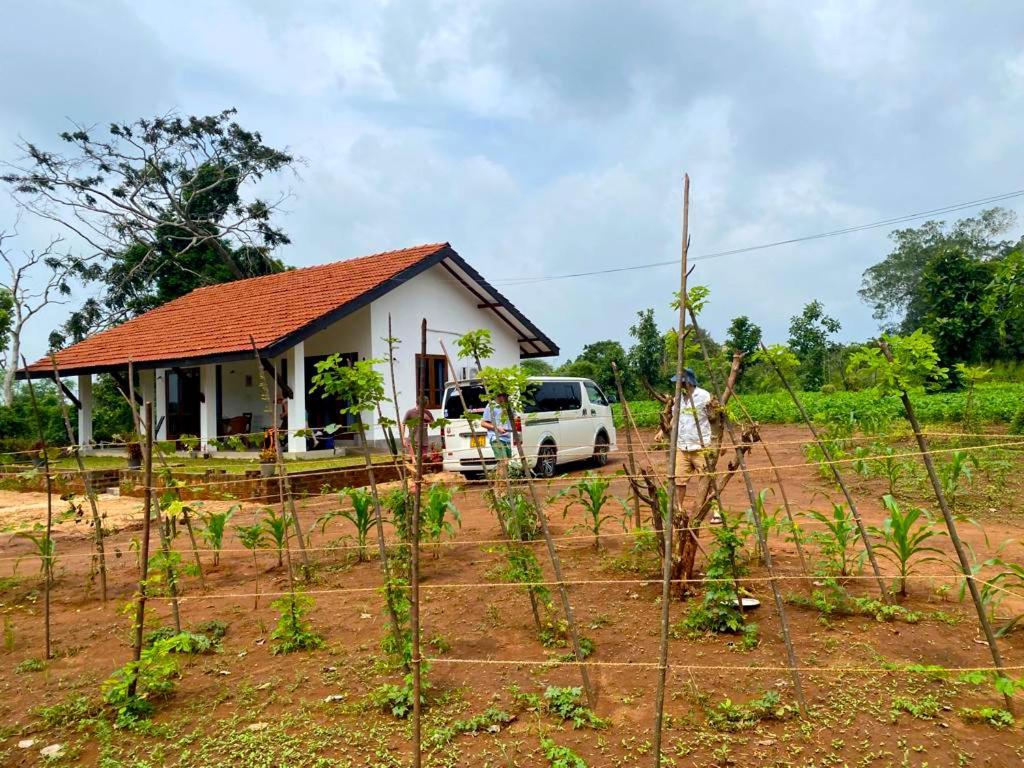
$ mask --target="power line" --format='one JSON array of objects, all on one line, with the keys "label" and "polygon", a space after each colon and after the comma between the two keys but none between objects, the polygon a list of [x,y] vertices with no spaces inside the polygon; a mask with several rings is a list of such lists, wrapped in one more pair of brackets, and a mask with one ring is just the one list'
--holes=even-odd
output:
[{"label": "power line", "polygon": [[[701,261],[837,236],[889,226],[935,215],[953,212],[1007,200],[1024,196],[1024,190],[1017,190],[979,199],[949,205],[924,211],[888,218],[872,222],[824,232],[754,245],[708,253],[689,257],[691,261]],[[510,285],[522,285],[549,281],[626,272],[679,264],[678,259],[560,275],[497,279],[491,282],[495,284]]]}]

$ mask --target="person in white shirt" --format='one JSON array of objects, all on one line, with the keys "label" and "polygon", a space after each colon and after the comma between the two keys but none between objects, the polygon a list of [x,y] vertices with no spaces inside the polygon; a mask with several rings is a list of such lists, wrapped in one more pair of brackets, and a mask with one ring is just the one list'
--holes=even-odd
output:
[{"label": "person in white shirt", "polygon": [[[675,480],[677,509],[682,509],[686,494],[688,482],[692,477],[702,475],[706,470],[706,450],[711,444],[710,412],[713,408],[713,399],[709,392],[699,387],[695,373],[691,368],[685,368],[683,376],[682,408],[680,414],[678,430]],[[673,375],[672,382],[677,380]]]}]

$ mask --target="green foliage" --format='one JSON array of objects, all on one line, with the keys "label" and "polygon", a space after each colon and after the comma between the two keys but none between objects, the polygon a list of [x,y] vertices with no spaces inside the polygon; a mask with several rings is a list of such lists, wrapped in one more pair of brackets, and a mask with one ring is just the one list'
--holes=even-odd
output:
[{"label": "green foliage", "polygon": [[587,763],[574,751],[570,748],[556,744],[553,739],[542,735],[541,740],[541,746],[544,752],[544,755],[548,762],[549,768],[588,768]]},{"label": "green foliage", "polygon": [[316,372],[312,378],[313,386],[311,391],[338,398],[344,404],[340,409],[340,413],[357,416],[365,411],[375,411],[379,404],[388,400],[385,395],[384,377],[375,367],[386,361],[376,359],[353,361],[337,353],[315,364]]},{"label": "green foliage", "polygon": [[783,720],[795,715],[798,711],[794,705],[782,704],[780,695],[774,691],[768,691],[762,696],[743,705],[735,704],[727,698],[707,712],[708,723],[714,730],[730,732],[754,727],[763,720]]},{"label": "green foliage", "polygon": [[[102,686],[105,702],[116,710],[116,725],[123,727],[132,727],[149,718],[154,713],[154,702],[167,697],[173,692],[176,680],[180,675],[178,665],[172,654],[172,638],[165,638],[142,650],[139,662],[131,661],[119,668]],[[130,691],[132,680],[137,681],[134,694]]]},{"label": "green foliage", "polygon": [[599,717],[581,701],[582,687],[564,687],[548,686],[545,690],[543,696],[543,705],[546,712],[558,717],[571,724],[574,729],[585,727],[600,729],[606,728],[609,723]]},{"label": "green foliage", "polygon": [[447,727],[441,727],[431,733],[427,739],[427,747],[433,751],[439,750],[446,746],[457,736],[461,734],[477,734],[485,732],[498,732],[502,726],[511,723],[515,718],[506,712],[491,705],[484,712],[463,720],[457,720]]},{"label": "green foliage", "polygon": [[305,617],[314,604],[312,597],[299,593],[293,593],[271,602],[271,606],[282,613],[271,635],[271,650],[274,655],[284,654],[306,650],[315,650],[324,644],[323,638],[312,630]]},{"label": "green foliage", "polygon": [[1014,435],[1024,435],[1024,399],[1014,413],[1010,423],[1010,433]]},{"label": "green foliage", "polygon": [[964,722],[972,724],[986,724],[998,729],[1014,727],[1016,721],[1013,715],[1005,709],[990,707],[983,707],[979,708],[961,708],[958,713]]},{"label": "green foliage", "polygon": [[645,382],[656,388],[664,377],[665,353],[661,336],[654,318],[654,310],[650,308],[637,313],[638,321],[629,328],[629,334],[636,341],[628,353],[629,370],[638,381]]},{"label": "green foliage", "polygon": [[278,567],[283,566],[283,552],[288,540],[288,524],[287,520],[283,514],[278,514],[277,510],[271,507],[264,507],[263,513],[260,523],[275,546],[278,556]]},{"label": "green foliage", "polygon": [[356,533],[357,553],[358,561],[363,562],[369,560],[367,543],[375,521],[375,511],[374,500],[371,492],[363,488],[345,488],[339,494],[339,502],[349,498],[352,505],[351,509],[330,510],[317,519],[316,524],[321,526],[321,532],[325,531],[327,523],[333,519],[340,518],[348,521],[354,526]]},{"label": "green foliage", "polygon": [[213,566],[219,565],[219,558],[223,543],[223,538],[229,521],[240,506],[236,504],[223,512],[203,512],[202,515],[205,527],[199,531],[201,536],[213,550]]},{"label": "green foliage", "polygon": [[618,341],[610,340],[602,340],[585,345],[580,355],[559,367],[556,371],[557,375],[582,377],[592,379],[606,393],[612,393],[616,391],[614,375],[611,365],[614,361],[620,367],[620,375],[625,379],[624,386],[630,390],[632,377],[629,368],[622,366],[627,359],[626,351]]},{"label": "green foliage", "polygon": [[[1011,594],[1024,591],[1024,566],[998,556],[989,559],[974,568],[975,574],[983,569],[995,569],[995,573],[986,576],[981,584],[981,594],[983,602],[992,616]],[[996,631],[996,636],[1003,636],[1014,630],[1024,618],[1024,612],[1010,616]],[[961,596],[966,588],[966,582],[961,589]]]},{"label": "green foliage", "polygon": [[242,546],[250,550],[255,554],[256,550],[262,547],[265,542],[266,531],[261,524],[257,523],[249,526],[240,525],[235,527],[235,531]]},{"label": "green foliage", "polygon": [[[40,574],[45,577],[48,560],[50,565],[49,574],[49,582],[53,584],[53,576],[57,561],[55,541],[51,536],[47,536],[42,526],[36,524],[33,531],[20,531],[12,535],[12,539],[21,538],[31,542],[33,549],[32,554],[39,558],[40,564]],[[21,555],[15,562],[13,570],[16,574],[18,564],[25,555]]]},{"label": "green foliage", "polygon": [[[461,527],[461,516],[453,501],[454,491],[443,483],[433,483],[422,500],[421,513],[421,532],[424,540],[434,545],[434,558],[438,556],[442,538],[446,535],[450,537],[455,537],[455,524]],[[450,513],[452,520],[446,519]]]},{"label": "green foliage", "polygon": [[23,674],[43,671],[45,669],[45,665],[42,660],[34,658],[25,659],[17,665],[14,670],[16,674]]},{"label": "green foliage", "polygon": [[581,528],[594,535],[594,549],[600,550],[600,532],[602,525],[611,520],[619,519],[624,529],[627,527],[623,515],[603,514],[603,508],[615,498],[609,493],[610,481],[608,477],[588,471],[581,479],[564,489],[553,497],[552,501],[568,496],[568,501],[563,510],[563,517],[567,516],[569,509],[576,505],[584,510],[584,523],[572,528]]},{"label": "green foliage", "polygon": [[462,359],[471,359],[478,363],[488,359],[494,354],[492,335],[490,329],[476,329],[465,333],[457,339],[456,344],[457,356]]},{"label": "green foliage", "polygon": [[58,704],[37,708],[36,713],[48,728],[57,728],[78,725],[94,718],[100,713],[101,705],[85,696],[75,696],[64,702]]},{"label": "green foliage", "polygon": [[744,615],[739,605],[740,596],[735,581],[746,573],[746,569],[738,560],[738,552],[743,548],[743,541],[737,533],[737,527],[724,520],[722,525],[712,529],[714,546],[709,553],[705,571],[704,594],[702,601],[692,606],[683,621],[683,625],[693,633],[738,633],[757,632],[748,629]]},{"label": "green foliage", "polygon": [[850,575],[859,567],[859,558],[853,554],[860,537],[860,533],[854,517],[843,504],[833,503],[831,514],[826,514],[816,510],[810,510],[804,516],[822,525],[824,530],[814,529],[810,534],[810,539],[818,544],[820,556],[818,570],[821,575],[842,577]]},{"label": "green foliage", "polygon": [[933,338],[919,329],[908,336],[895,336],[883,335],[882,339],[888,346],[893,360],[889,361],[879,346],[868,345],[851,354],[847,370],[849,376],[866,386],[872,387],[878,396],[897,395],[902,391],[910,391],[921,387],[936,388],[948,381],[948,369],[940,366]]},{"label": "green foliage", "polygon": [[907,578],[915,566],[925,562],[941,560],[944,556],[943,550],[924,544],[931,538],[942,535],[935,527],[927,512],[921,508],[911,507],[904,510],[892,496],[886,494],[883,498],[883,503],[889,514],[884,521],[881,528],[873,527],[869,529],[872,534],[881,537],[882,543],[875,543],[875,549],[879,554],[897,565],[899,573],[898,584],[898,591],[901,596],[907,596]]},{"label": "green foliage", "polygon": [[916,466],[915,464],[899,456],[900,451],[891,445],[880,442],[874,442],[868,446],[861,446],[855,449],[854,454],[855,460],[852,465],[855,471],[866,477],[882,477],[887,481],[889,495],[895,496],[901,481],[914,475]]},{"label": "green foliage", "polygon": [[762,329],[750,320],[745,314],[733,319],[727,331],[725,345],[730,351],[739,352],[748,360],[759,350],[762,337]]},{"label": "green foliage", "polygon": [[819,389],[826,381],[825,363],[829,352],[835,345],[829,338],[841,329],[840,322],[825,314],[821,301],[815,300],[806,305],[800,315],[791,318],[789,330],[789,346],[800,362],[799,375],[803,388],[811,390]]},{"label": "green foliage", "polygon": [[943,490],[951,508],[955,509],[962,486],[969,484],[973,481],[973,474],[972,467],[980,469],[980,461],[977,454],[966,451],[957,450],[949,454],[949,460],[940,464],[938,468]]},{"label": "green foliage", "polygon": [[800,361],[796,354],[787,346],[779,344],[773,344],[757,351],[753,357],[753,362],[769,364],[780,372],[791,385],[800,367]]},{"label": "green foliage", "polygon": [[503,368],[497,368],[489,366],[481,370],[478,377],[484,385],[489,397],[496,397],[500,395],[507,396],[517,411],[522,409],[515,404],[521,402],[528,383],[528,376],[520,367],[514,366]]},{"label": "green foliage", "polygon": [[[402,685],[386,683],[373,690],[369,696],[370,703],[382,711],[400,719],[405,719],[412,714],[414,707],[413,677],[411,672],[404,676]],[[421,705],[426,704],[426,690],[428,686],[424,675],[421,679]]]},{"label": "green foliage", "polygon": [[892,716],[894,721],[899,713],[905,712],[918,719],[927,720],[935,719],[941,709],[941,704],[935,696],[927,694],[925,695],[912,697],[898,696],[893,699],[892,706]]}]

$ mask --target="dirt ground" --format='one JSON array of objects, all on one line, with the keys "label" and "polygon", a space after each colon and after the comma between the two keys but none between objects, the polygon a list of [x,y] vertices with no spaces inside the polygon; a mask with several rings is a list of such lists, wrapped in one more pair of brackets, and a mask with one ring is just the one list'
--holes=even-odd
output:
[{"label": "dirt ground", "polygon": [[[258,569],[232,533],[216,566],[204,551],[205,590],[194,575],[185,577],[180,610],[183,625],[193,627],[213,618],[228,622],[222,652],[181,659],[182,676],[173,695],[161,703],[153,723],[138,731],[114,729],[98,709],[101,682],[131,657],[129,608],[136,586],[141,500],[103,496],[98,502],[112,533],[108,541],[110,600],[102,606],[91,570],[89,512],[56,525],[57,579],[52,598],[54,659],[31,672],[25,660],[42,658],[42,587],[30,541],[7,533],[0,541],[4,653],[0,673],[0,765],[193,766],[410,766],[410,725],[368,705],[367,694],[384,682],[401,683],[378,646],[386,628],[379,561],[356,562],[349,523],[336,519],[311,537],[311,624],[327,641],[321,650],[274,657],[267,638],[279,615],[269,602],[287,589],[287,574],[272,550],[261,550]],[[992,666],[970,604],[958,600],[959,585],[949,558],[922,565],[901,605],[922,614],[920,622],[879,621],[871,616],[837,616],[825,623],[815,608],[786,603],[808,707],[803,718],[782,707],[796,702],[776,611],[762,565],[750,561],[750,589],[762,602],[749,619],[758,623],[760,641],[753,650],[741,650],[735,636],[690,637],[684,628],[674,632],[669,653],[665,764],[681,766],[1011,766],[1024,760],[1022,726],[1000,728],[965,721],[961,709],[1003,706],[994,688],[922,668],[930,664],[955,669]],[[583,520],[578,508],[563,517],[561,501],[547,505],[552,529],[559,541],[565,580],[594,582],[570,587],[572,607],[583,634],[595,643],[589,671],[606,728],[575,728],[524,700],[521,693],[543,694],[547,686],[580,686],[580,670],[558,662],[568,651],[540,645],[526,595],[501,579],[500,530],[477,485],[464,487],[454,498],[463,520],[455,539],[422,554],[424,655],[431,658],[424,728],[430,766],[571,766],[544,757],[543,738],[577,751],[590,767],[650,764],[656,670],[650,665],[657,661],[661,588],[656,554],[634,551],[634,539],[614,520],[605,525],[600,552],[574,526]],[[979,560],[1000,550],[1005,559],[1024,563],[1021,460],[997,489],[979,473],[960,506],[976,520],[960,528]],[[787,491],[793,510],[827,510],[842,497],[802,459],[803,429],[771,426],[761,432],[782,467]],[[46,500],[42,494],[0,493],[0,526],[10,533],[43,518]],[[785,596],[801,595],[803,583],[795,548],[776,533],[769,542]],[[884,480],[852,478],[859,508],[870,526],[881,524]],[[733,727],[714,717],[772,691],[781,701],[768,716]],[[447,733],[454,723],[482,713],[495,706],[515,719],[476,733]],[[1001,638],[998,647],[1016,679],[1024,676],[1024,632]],[[299,502],[303,528],[309,531],[322,511],[339,506],[334,495]],[[725,492],[725,510],[740,515],[750,504],[738,477]],[[620,452],[602,471],[612,476],[614,493],[625,500],[624,457]],[[149,602],[147,629],[171,623],[167,600]],[[749,459],[756,490],[770,485],[763,453],[756,449]],[[547,498],[568,485],[583,468],[573,468],[541,488]],[[254,522],[261,508],[242,502],[230,525]],[[847,581],[851,594],[878,597],[870,578]],[[695,601],[672,601],[671,620],[676,626]],[[904,497],[933,508],[921,484]],[[1000,616],[1024,611],[1012,598],[1000,605]],[[61,757],[43,758],[41,748],[62,744]],[[174,543],[189,563],[186,535]],[[537,556],[551,579],[550,563],[541,547]],[[948,554],[952,549],[945,537],[932,540]],[[776,491],[767,497],[771,510],[782,502]],[[207,509],[224,509],[232,502],[205,502]],[[261,599],[253,605],[257,570]]]}]

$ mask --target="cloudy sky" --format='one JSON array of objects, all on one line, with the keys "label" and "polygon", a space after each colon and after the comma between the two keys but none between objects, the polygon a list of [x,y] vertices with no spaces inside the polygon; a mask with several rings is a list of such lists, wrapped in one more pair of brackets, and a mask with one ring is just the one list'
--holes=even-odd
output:
[{"label": "cloudy sky", "polygon": [[[692,176],[692,256],[833,230],[1024,188],[1024,11],[1019,3],[769,2],[698,3],[591,0],[448,2],[144,2],[35,0],[5,3],[0,70],[0,159],[15,159],[18,136],[45,144],[71,120],[99,124],[161,113],[206,114],[237,106],[241,123],[302,157],[283,223],[294,242],[280,254],[291,265],[307,265],[424,242],[447,240],[572,356],[588,341],[610,337],[625,341],[637,309],[654,306],[663,327],[673,322],[668,305],[678,273],[671,266],[570,280],[520,280],[669,260],[678,256],[682,173]],[[816,297],[843,323],[843,338],[864,337],[876,330],[869,311],[855,296],[862,271],[888,252],[885,228],[698,262],[694,279],[713,289],[705,325],[719,338],[733,315],[749,314],[773,340],[784,340],[789,317]],[[65,313],[56,309],[31,328],[28,355],[44,352],[46,335]],[[39,222],[23,222],[23,246],[38,245],[50,231]],[[14,209],[0,194],[0,229],[10,226]]]}]

